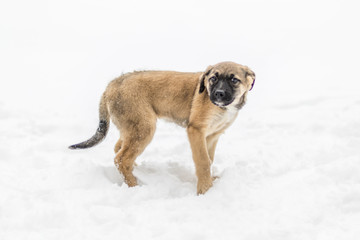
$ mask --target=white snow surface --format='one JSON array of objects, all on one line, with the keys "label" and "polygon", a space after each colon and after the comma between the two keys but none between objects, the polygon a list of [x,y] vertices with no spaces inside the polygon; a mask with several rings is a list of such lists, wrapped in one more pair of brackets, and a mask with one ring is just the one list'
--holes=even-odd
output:
[{"label": "white snow surface", "polygon": [[[360,239],[360,98],[359,58],[360,54],[358,24],[360,20],[355,1],[197,1],[94,1],[4,1],[0,3],[0,82],[0,240],[30,239],[202,239],[289,240],[293,239],[346,240]],[[247,65],[253,69],[257,76],[254,88],[249,94],[247,103],[232,126],[220,138],[212,171],[218,178],[206,195],[196,196],[196,181],[189,143],[184,129],[168,122],[159,121],[154,139],[137,161],[134,172],[140,183],[138,187],[128,188],[113,164],[113,147],[119,135],[113,124],[105,141],[92,149],[75,151],[66,148],[70,145],[88,139],[97,129],[98,104],[101,94],[109,81],[124,72],[147,69],[190,71],[202,71],[209,65],[229,60]]]}]

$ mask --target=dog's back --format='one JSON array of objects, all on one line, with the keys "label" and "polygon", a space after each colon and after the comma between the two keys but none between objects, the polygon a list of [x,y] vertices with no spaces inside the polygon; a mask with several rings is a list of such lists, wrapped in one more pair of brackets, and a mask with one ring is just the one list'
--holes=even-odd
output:
[{"label": "dog's back", "polygon": [[[179,124],[185,126],[189,119],[192,101],[198,84],[201,73],[187,73],[168,71],[145,71],[126,74],[110,82],[104,94],[111,113],[118,110],[124,114],[129,111],[147,111],[150,109],[155,113],[158,118],[164,118]],[[146,103],[140,105],[139,102]]]}]

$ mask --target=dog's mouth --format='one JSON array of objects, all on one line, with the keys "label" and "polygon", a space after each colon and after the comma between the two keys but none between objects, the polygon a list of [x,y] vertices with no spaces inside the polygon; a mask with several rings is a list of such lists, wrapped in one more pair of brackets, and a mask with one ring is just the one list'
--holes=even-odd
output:
[{"label": "dog's mouth", "polygon": [[221,107],[225,107],[231,104],[231,102],[232,104],[235,98],[230,99],[232,100],[226,101],[218,101],[215,99],[211,99],[212,103],[217,106]]}]

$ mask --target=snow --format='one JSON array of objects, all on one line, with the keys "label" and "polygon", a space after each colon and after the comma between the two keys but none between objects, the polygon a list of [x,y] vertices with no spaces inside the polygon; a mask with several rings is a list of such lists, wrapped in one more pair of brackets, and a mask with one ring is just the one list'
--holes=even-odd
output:
[{"label": "snow", "polygon": [[[4,2],[0,3],[0,67],[0,239],[248,239],[315,239],[324,240],[339,239],[354,240],[360,238],[360,85],[358,67],[360,53],[357,9],[353,1],[256,1],[159,1],[135,1],[128,3],[94,1],[69,1],[53,2],[37,0]],[[88,150],[74,151],[67,149],[69,145],[85,140],[95,132],[98,122],[98,104],[101,94],[110,80],[124,72],[145,69],[156,69],[186,71],[203,71],[208,65],[227,60],[234,61],[249,66],[257,75],[255,86],[248,96],[248,101],[233,124],[219,140],[212,172],[218,178],[206,195],[196,196],[196,178],[186,131],[182,127],[160,120],[153,141],[138,159],[134,172],[141,185],[129,189],[113,165],[113,147],[118,137],[118,131],[111,125],[108,136],[100,145]]]}]

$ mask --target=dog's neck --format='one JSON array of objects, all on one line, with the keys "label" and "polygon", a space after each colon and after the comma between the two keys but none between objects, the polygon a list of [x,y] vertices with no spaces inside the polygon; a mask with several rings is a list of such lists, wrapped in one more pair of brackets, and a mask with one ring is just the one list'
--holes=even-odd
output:
[{"label": "dog's neck", "polygon": [[235,106],[239,111],[245,104],[247,99],[247,92],[245,92],[240,98],[237,102]]}]

